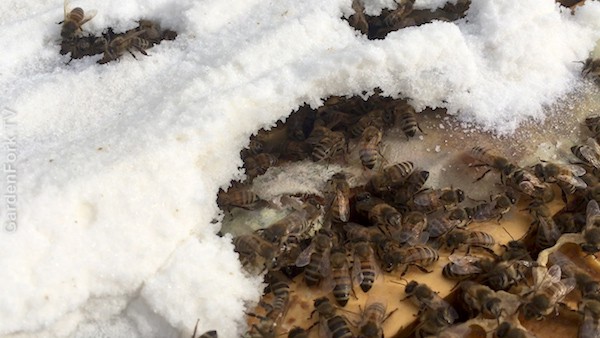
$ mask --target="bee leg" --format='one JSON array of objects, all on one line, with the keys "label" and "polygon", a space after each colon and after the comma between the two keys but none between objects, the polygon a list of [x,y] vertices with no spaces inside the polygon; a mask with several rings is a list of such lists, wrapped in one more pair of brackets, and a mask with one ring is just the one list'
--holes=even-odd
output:
[{"label": "bee leg", "polygon": [[192,338],[195,338],[196,336],[196,334],[199,322],[199,318],[198,318],[193,331]]},{"label": "bee leg", "polygon": [[412,264],[420,270],[425,273],[432,273],[433,271],[434,270],[429,270],[422,266],[417,264]]},{"label": "bee leg", "polygon": [[145,50],[139,47],[136,47],[137,50],[141,53],[146,56],[149,56]]},{"label": "bee leg", "polygon": [[411,264],[407,264],[402,273],[401,272],[401,277],[405,275],[407,272]]}]

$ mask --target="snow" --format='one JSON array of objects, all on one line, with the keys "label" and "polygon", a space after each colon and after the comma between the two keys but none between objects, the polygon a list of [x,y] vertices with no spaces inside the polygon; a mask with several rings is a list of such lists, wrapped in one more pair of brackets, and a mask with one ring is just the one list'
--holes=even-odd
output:
[{"label": "snow", "polygon": [[[0,157],[3,197],[0,213],[3,228],[7,223],[11,182],[6,181],[8,157],[16,155],[17,181],[17,228],[0,234],[0,277],[2,284],[0,335],[11,337],[164,337],[189,336],[198,318],[200,331],[217,329],[222,337],[236,337],[243,331],[244,304],[257,301],[262,291],[261,281],[242,272],[228,237],[218,237],[216,192],[233,178],[241,177],[239,151],[258,128],[271,126],[305,102],[317,107],[328,95],[353,95],[379,87],[388,95],[410,97],[415,108],[445,107],[465,123],[500,132],[510,132],[527,117],[543,118],[542,107],[570,90],[578,78],[581,65],[572,61],[585,60],[600,35],[600,3],[590,1],[573,15],[549,1],[474,0],[466,19],[456,23],[436,22],[391,33],[385,40],[368,41],[340,18],[351,13],[351,0],[261,1],[174,0],[80,1],[72,5],[99,12],[84,28],[97,34],[109,25],[119,32],[135,26],[138,18],[151,18],[180,33],[176,40],[163,42],[136,60],[128,56],[107,65],[95,64],[99,56],[75,60],[67,66],[68,57],[59,55],[57,43],[63,12],[61,1],[8,0],[0,2],[0,44],[4,47],[0,64],[1,136],[18,135],[16,152],[5,143]],[[392,1],[372,0],[364,8],[374,12],[396,5]],[[440,7],[440,1],[429,1],[419,6]]]}]

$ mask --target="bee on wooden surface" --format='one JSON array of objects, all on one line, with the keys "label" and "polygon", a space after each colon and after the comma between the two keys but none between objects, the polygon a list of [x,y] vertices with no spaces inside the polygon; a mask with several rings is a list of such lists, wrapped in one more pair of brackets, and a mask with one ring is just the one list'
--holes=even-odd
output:
[{"label": "bee on wooden surface", "polygon": [[491,150],[478,146],[476,146],[471,149],[470,154],[473,158],[481,163],[476,164],[472,164],[469,166],[475,167],[484,166],[489,168],[484,174],[479,177],[476,181],[480,180],[489,172],[494,169],[500,172],[502,178],[503,178],[509,175],[515,170],[517,169],[517,166],[512,163],[507,159],[497,154]]},{"label": "bee on wooden surface", "polygon": [[458,227],[464,226],[469,220],[469,216],[464,208],[457,208],[449,211],[441,210],[427,215],[427,225],[426,229],[430,238],[436,238],[441,236]]},{"label": "bee on wooden surface", "polygon": [[550,186],[539,178],[532,172],[523,168],[518,168],[511,173],[511,174],[507,176],[506,182],[508,186],[513,188],[522,193],[529,196],[534,199],[538,199],[548,203],[554,199],[554,192]]},{"label": "bee on wooden surface", "polygon": [[468,215],[470,220],[476,222],[482,222],[489,221],[495,219],[499,222],[502,217],[511,209],[513,205],[517,201],[506,194],[500,194],[492,199],[491,202],[487,202],[481,203],[473,207],[466,207],[465,210]]},{"label": "bee on wooden surface", "polygon": [[368,292],[372,287],[376,278],[379,276],[379,269],[375,258],[375,254],[370,244],[367,240],[362,240],[353,243],[352,247],[353,249],[354,258],[352,271],[354,279],[364,292]]},{"label": "bee on wooden surface", "polygon": [[402,185],[413,171],[414,169],[414,164],[409,161],[405,161],[386,166],[381,173],[374,174],[366,185],[366,189],[380,196],[382,196],[392,192],[396,188]]},{"label": "bee on wooden surface", "polygon": [[390,233],[396,230],[401,228],[402,220],[402,216],[400,212],[396,209],[390,205],[386,203],[379,203],[374,206],[368,211],[368,218],[371,223],[385,230]]},{"label": "bee on wooden surface", "polygon": [[579,305],[579,312],[583,314],[583,319],[580,326],[579,331],[579,338],[596,338],[600,336],[600,300],[596,299],[583,299]]},{"label": "bee on wooden surface", "polygon": [[311,243],[299,256],[295,263],[298,267],[305,267],[304,272],[304,278],[307,285],[312,286],[318,285],[323,278],[329,273],[329,251],[332,245],[331,236],[323,232],[319,232],[312,238]]},{"label": "bee on wooden surface", "polygon": [[319,321],[324,333],[325,331],[328,337],[337,338],[350,338],[354,337],[345,317],[338,315],[336,310],[327,297],[322,297],[314,300],[314,306],[319,315]]},{"label": "bee on wooden surface", "polygon": [[585,215],[579,213],[565,212],[560,212],[552,217],[562,233],[578,233],[582,232],[582,231],[585,226],[586,221],[585,220]]},{"label": "bee on wooden surface", "polygon": [[526,294],[527,298],[522,308],[525,319],[529,320],[534,318],[539,320],[552,312],[563,298],[575,288],[576,282],[574,278],[561,279],[561,271],[560,266],[555,265],[547,269],[543,267],[535,268],[533,275],[534,284],[533,289],[530,293]]},{"label": "bee on wooden surface", "polygon": [[483,249],[495,255],[491,248],[496,244],[495,239],[488,233],[481,231],[473,231],[459,230],[457,229],[452,231],[445,236],[445,245],[450,249],[452,253],[461,246],[463,245],[467,246],[467,254],[469,253],[471,248],[475,247]]},{"label": "bee on wooden surface", "polygon": [[270,333],[274,333],[287,312],[290,298],[290,280],[282,273],[278,271],[271,271],[267,276],[269,283],[269,288],[273,295],[271,302],[266,304],[263,300],[258,304],[268,312],[263,316],[257,315],[249,312],[248,315],[253,316],[261,320],[258,325],[253,326],[255,331],[259,332],[262,336],[267,337]]},{"label": "bee on wooden surface", "polygon": [[419,283],[413,280],[406,285],[405,289],[406,299],[410,299],[419,309],[421,313],[427,309],[432,310],[440,310],[443,315],[444,322],[448,325],[453,324],[458,318],[458,314],[454,308],[427,285],[422,283]]},{"label": "bee on wooden surface", "polygon": [[499,320],[503,312],[506,315],[510,315],[517,311],[520,304],[520,297],[503,291],[495,291],[488,287],[472,281],[462,281],[461,286],[464,301],[474,314],[481,314],[487,318],[494,318]]},{"label": "bee on wooden surface", "polygon": [[400,229],[392,234],[392,237],[402,245],[407,244],[412,245],[420,243],[426,243],[429,237],[429,232],[424,231],[427,225],[427,219],[426,215],[418,211],[412,211],[405,214],[402,221],[402,225]]},{"label": "bee on wooden surface", "polygon": [[377,255],[379,259],[381,265],[384,271],[389,272],[393,271],[398,265],[400,261],[404,256],[402,249],[398,242],[394,240],[380,232],[372,234],[371,239],[375,246]]},{"label": "bee on wooden surface", "polygon": [[194,328],[191,338],[218,338],[218,334],[216,330],[213,330],[207,331],[201,334],[197,337],[196,336],[197,330],[198,328],[199,318]]},{"label": "bee on wooden surface", "polygon": [[408,270],[411,266],[415,266],[420,270],[427,273],[433,272],[425,268],[435,263],[439,259],[439,255],[437,250],[425,245],[416,245],[404,248],[400,251],[400,255],[398,258],[397,264],[406,266],[401,274],[401,276],[405,275]]},{"label": "bee on wooden surface", "polygon": [[588,254],[594,254],[600,251],[600,208],[595,200],[592,200],[588,202],[586,210],[586,223],[585,227],[582,232],[584,243],[581,244],[581,247],[584,252]]},{"label": "bee on wooden surface", "polygon": [[88,11],[87,16],[83,9],[79,7],[69,10],[69,0],[64,0],[64,20],[58,23],[62,25],[61,32],[61,36],[63,40],[67,40],[76,38],[81,34],[82,30],[81,26],[91,20],[96,14],[96,10]]},{"label": "bee on wooden surface", "polygon": [[105,46],[104,54],[103,58],[98,61],[98,63],[103,64],[111,61],[120,59],[121,56],[128,52],[135,58],[136,58],[131,49],[135,49],[144,55],[148,55],[145,50],[151,47],[151,43],[147,40],[140,37],[145,31],[134,31],[122,36],[117,36],[110,41],[106,41]]},{"label": "bee on wooden surface", "polygon": [[409,15],[413,10],[413,5],[415,1],[413,0],[403,0],[401,1],[396,1],[397,5],[397,8],[393,10],[384,17],[384,23],[388,26],[392,27],[397,25]]},{"label": "bee on wooden surface", "polygon": [[350,294],[352,290],[352,283],[346,251],[343,247],[339,246],[331,249],[330,258],[331,276],[334,287],[333,288],[333,294],[336,301],[340,306],[345,306],[349,299]]},{"label": "bee on wooden surface", "polygon": [[407,177],[403,185],[396,190],[394,197],[394,202],[400,205],[407,205],[412,199],[414,195],[422,189],[429,176],[429,172],[422,170],[415,170]]},{"label": "bee on wooden surface", "polygon": [[380,145],[383,135],[381,131],[377,128],[373,126],[368,126],[370,127],[365,128],[362,134],[359,143],[358,148],[359,157],[363,166],[368,169],[372,169],[379,163],[381,158],[380,149]]},{"label": "bee on wooden surface", "polygon": [[364,11],[364,6],[361,0],[353,0],[352,4],[352,8],[354,12],[348,19],[350,26],[351,26],[359,30],[363,34],[368,35],[369,26]]},{"label": "bee on wooden surface", "polygon": [[417,121],[415,109],[411,105],[405,104],[399,112],[398,117],[401,129],[408,139],[415,137],[417,131],[423,133],[423,132],[419,125]]},{"label": "bee on wooden surface", "polygon": [[461,280],[470,279],[481,274],[483,271],[477,263],[484,258],[468,255],[461,255],[453,254],[448,257],[449,261],[442,269],[442,275],[446,278],[452,280]]},{"label": "bee on wooden surface", "polygon": [[442,189],[427,189],[416,194],[413,198],[413,204],[417,210],[426,211],[432,211],[440,208],[451,209],[464,200],[465,196],[463,191],[459,189],[446,188]]},{"label": "bee on wooden surface", "polygon": [[535,264],[529,261],[522,260],[512,261],[495,261],[484,259],[475,263],[483,272],[480,276],[481,282],[496,291],[501,290],[507,290],[518,283],[525,278],[527,270],[531,268]]},{"label": "bee on wooden surface", "polygon": [[597,169],[600,169],[600,147],[596,141],[596,140],[592,138],[588,138],[584,144],[576,145],[571,147],[571,152],[580,160],[584,163],[589,165]]},{"label": "bee on wooden surface", "polygon": [[428,309],[422,312],[420,316],[420,322],[417,326],[415,330],[415,337],[420,338],[428,337],[432,336],[436,336],[448,328],[451,324],[448,323],[447,315],[447,311],[443,308],[439,308],[435,309]]},{"label": "bee on wooden surface", "polygon": [[263,259],[268,269],[274,262],[275,256],[276,258],[277,248],[272,243],[268,242],[254,234],[249,234],[247,235],[241,235],[233,238],[234,249],[239,255],[243,266],[256,266],[260,264],[259,260]]},{"label": "bee on wooden surface", "polygon": [[574,194],[577,189],[583,189],[587,188],[587,183],[579,177],[583,175],[587,172],[583,167],[577,165],[567,164],[560,164],[548,162],[536,164],[534,170],[536,174],[546,182],[557,183],[562,191],[563,202],[564,200],[566,203],[566,196]]},{"label": "bee on wooden surface", "polygon": [[554,246],[562,234],[559,228],[551,217],[537,217],[539,218],[535,221],[537,225],[537,229],[535,243],[537,248],[541,250]]},{"label": "bee on wooden surface", "polygon": [[382,324],[387,318],[397,310],[395,310],[386,315],[387,311],[387,306],[385,301],[376,301],[369,298],[367,305],[362,313],[361,320],[358,326],[358,332],[359,330],[358,338],[384,338]]},{"label": "bee on wooden surface", "polygon": [[510,240],[506,245],[502,245],[504,251],[500,257],[501,260],[506,261],[513,261],[520,260],[529,261],[533,261],[533,260],[526,246],[522,241],[518,240]]},{"label": "bee on wooden surface", "polygon": [[525,329],[518,327],[508,322],[502,322],[497,328],[494,334],[494,338],[529,338],[533,336],[528,333]]}]

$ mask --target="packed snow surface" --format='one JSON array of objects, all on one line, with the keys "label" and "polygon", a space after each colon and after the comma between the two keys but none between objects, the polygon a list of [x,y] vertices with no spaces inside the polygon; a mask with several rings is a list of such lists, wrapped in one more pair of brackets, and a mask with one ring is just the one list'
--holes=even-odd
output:
[{"label": "packed snow surface", "polygon": [[[175,41],[165,41],[136,60],[127,54],[118,62],[98,66],[99,55],[67,63],[69,58],[58,54],[63,5],[59,0],[7,0],[0,2],[0,100],[2,116],[1,192],[0,275],[1,284],[0,335],[11,337],[166,337],[190,334],[198,318],[200,330],[217,329],[220,337],[237,337],[243,329],[244,303],[256,301],[262,291],[260,280],[243,274],[229,238],[216,236],[220,224],[211,222],[218,214],[215,197],[220,186],[241,175],[239,151],[252,133],[285,117],[304,102],[317,106],[329,95],[354,95],[380,87],[386,95],[409,97],[416,108],[444,107],[458,118],[498,132],[511,132],[523,119],[544,117],[542,107],[569,90],[579,77],[581,65],[572,61],[585,60],[600,35],[600,3],[590,1],[573,14],[549,0],[474,0],[466,18],[455,23],[437,22],[390,33],[385,40],[369,41],[341,19],[351,14],[351,0],[262,1],[256,0],[174,0],[82,1],[71,4],[99,13],[83,28],[97,34],[110,25],[116,32],[132,28],[140,18],[152,19],[180,33]],[[381,12],[381,8],[395,6],[394,1],[366,0],[366,11]],[[443,2],[419,1],[415,6],[436,8]]]}]

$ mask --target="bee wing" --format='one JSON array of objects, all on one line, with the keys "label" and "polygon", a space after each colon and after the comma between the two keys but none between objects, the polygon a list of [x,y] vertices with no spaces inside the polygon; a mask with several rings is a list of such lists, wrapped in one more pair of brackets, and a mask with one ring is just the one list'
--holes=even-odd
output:
[{"label": "bee wing", "polygon": [[311,255],[315,246],[314,241],[312,241],[307,248],[302,251],[298,256],[294,264],[298,267],[303,267],[309,264]]},{"label": "bee wing", "polygon": [[430,308],[435,310],[438,309],[444,309],[444,319],[450,324],[454,323],[458,318],[458,314],[454,308],[446,301],[436,293],[430,298],[422,301]]},{"label": "bee wing", "polygon": [[449,258],[452,264],[449,269],[454,273],[460,275],[482,273],[482,269],[472,263],[479,261],[480,259],[474,256],[466,256],[462,255],[452,254]]},{"label": "bee wing", "polygon": [[336,195],[334,201],[338,206],[339,215],[340,219],[342,222],[346,222],[349,220],[350,210],[350,206],[349,201],[341,190],[337,190]]},{"label": "bee wing", "polygon": [[64,5],[63,3],[64,7],[63,6],[64,10],[64,18],[66,18],[71,9],[70,8],[70,4],[69,6],[70,0],[64,0]]},{"label": "bee wing", "polygon": [[583,189],[587,188],[587,184],[580,177],[572,175],[559,174],[556,177],[557,180],[564,182],[573,186],[579,189]]},{"label": "bee wing", "polygon": [[84,19],[81,21],[80,26],[81,26],[92,19],[97,14],[97,10],[90,10],[85,12],[86,13]]},{"label": "bee wing", "polygon": [[577,282],[576,284],[576,280],[573,276],[569,278],[563,279],[559,282],[563,284],[563,287],[560,293],[563,295],[558,299],[560,300],[561,299],[575,289]]},{"label": "bee wing", "polygon": [[428,231],[423,231],[418,237],[417,241],[418,242],[414,243],[409,242],[410,245],[419,244],[425,244],[428,242],[430,235]]},{"label": "bee wing", "polygon": [[547,269],[544,267],[538,267],[533,270],[533,277],[535,288],[538,290],[542,290],[556,283],[560,282],[561,275],[561,271],[560,266],[554,265]]},{"label": "bee wing", "polygon": [[600,207],[596,201],[592,199],[588,203],[586,209],[586,229],[594,227],[597,219],[600,218]]},{"label": "bee wing", "polygon": [[593,138],[591,137],[587,139],[585,144],[591,148],[590,150],[592,150],[593,154],[589,154],[593,156],[591,157],[596,157],[600,155],[600,146],[596,140]]},{"label": "bee wing", "polygon": [[586,174],[586,169],[578,165],[574,164],[563,164],[560,166],[562,166],[567,169],[575,176],[582,176]]}]

